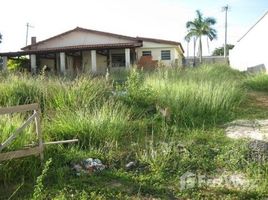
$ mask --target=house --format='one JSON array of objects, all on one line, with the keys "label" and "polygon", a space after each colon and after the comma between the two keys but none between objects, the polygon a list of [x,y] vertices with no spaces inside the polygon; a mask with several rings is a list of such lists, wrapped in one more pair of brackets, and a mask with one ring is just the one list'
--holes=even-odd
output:
[{"label": "house", "polygon": [[231,67],[232,67],[241,71],[260,71],[260,70],[268,72],[268,55],[267,51],[268,39],[267,34],[268,36],[268,31],[267,27],[268,23],[268,10],[238,41],[234,48],[229,52],[229,58]]},{"label": "house", "polygon": [[130,68],[132,65],[139,64],[141,60],[145,57],[155,63],[161,62],[167,66],[182,65],[183,54],[184,52],[182,45],[178,42],[150,38],[138,37],[132,37],[116,34],[77,27],[74,29],[55,36],[42,41],[37,42],[36,37],[32,37],[31,44],[21,49],[23,51],[14,52],[0,53],[0,55],[3,59],[3,69],[7,68],[7,58],[17,57],[25,55],[29,55],[30,59],[30,69],[32,73],[37,73],[45,67],[56,74],[76,74],[80,72],[87,72],[97,74],[104,74],[108,70],[113,71]]}]

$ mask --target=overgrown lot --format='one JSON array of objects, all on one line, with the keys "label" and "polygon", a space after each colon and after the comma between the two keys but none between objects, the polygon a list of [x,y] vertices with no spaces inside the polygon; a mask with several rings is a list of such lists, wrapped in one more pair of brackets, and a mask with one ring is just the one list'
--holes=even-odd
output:
[{"label": "overgrown lot", "polygon": [[[249,160],[246,141],[235,141],[226,137],[222,125],[238,118],[267,118],[268,106],[256,104],[253,90],[263,91],[262,95],[268,99],[267,88],[267,75],[260,75],[256,76],[244,74],[233,70],[226,66],[204,66],[194,69],[158,69],[153,72],[145,72],[137,70],[132,70],[124,77],[119,77],[126,81],[118,80],[112,75],[108,77],[92,77],[88,75],[81,76],[73,80],[68,78],[48,77],[42,75],[34,77],[26,74],[0,74],[0,107],[39,102],[42,110],[42,130],[46,141],[79,138],[79,143],[49,146],[45,151],[45,161],[50,160],[50,164],[41,166],[39,158],[31,157],[4,162],[0,163],[0,199],[153,199],[261,199],[267,197],[268,179],[268,162],[259,163]],[[180,177],[187,172],[211,176],[217,175],[221,171],[227,171],[235,173],[242,173],[252,181],[252,187],[242,188],[204,185],[186,189],[181,188]],[[78,175],[70,168],[71,164],[90,157],[100,159],[107,167],[104,171],[89,174],[82,174]],[[11,116],[0,116],[0,141],[5,140],[15,128],[23,122],[25,115],[13,115]],[[35,127],[31,126],[24,131],[23,136],[18,139],[4,151],[19,149],[37,139],[32,132]],[[125,165],[131,161],[135,163],[133,168],[127,170]]]}]

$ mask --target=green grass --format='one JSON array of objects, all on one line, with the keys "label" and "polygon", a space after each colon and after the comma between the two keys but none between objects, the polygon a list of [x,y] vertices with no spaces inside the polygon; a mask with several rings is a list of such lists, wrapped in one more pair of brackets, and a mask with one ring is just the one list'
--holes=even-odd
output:
[{"label": "green grass", "polygon": [[[233,70],[226,66],[204,66],[194,69],[159,69],[154,72],[146,72],[135,70],[119,73],[123,75],[123,80],[115,74],[105,78],[98,78],[85,75],[74,79],[42,76],[33,77],[26,74],[0,74],[0,106],[7,106],[38,102],[42,109],[42,129],[46,141],[78,138],[79,142],[75,144],[52,145],[45,149],[45,160],[52,158],[51,164],[44,171],[37,157],[31,157],[2,162],[0,166],[0,199],[7,199],[12,195],[14,199],[30,199],[37,197],[43,199],[148,199],[152,198],[167,199],[259,199],[267,196],[268,176],[267,163],[260,164],[247,160],[247,141],[234,141],[226,137],[221,125],[237,118],[247,118],[260,116],[265,119],[267,111],[265,106],[260,107],[248,94],[249,85],[250,80],[255,78]],[[187,190],[180,190],[180,176],[187,172],[191,172],[209,175],[215,175],[220,170],[242,173],[256,182],[257,189],[250,190],[206,187]],[[107,165],[107,169],[102,172],[78,176],[70,169],[70,165],[88,157],[99,158]],[[8,115],[0,117],[0,141],[6,139],[23,121],[27,115]],[[23,133],[6,151],[22,148],[23,146],[36,140],[33,133],[34,126],[30,126]],[[133,170],[126,170],[125,165],[131,161],[135,161],[136,165]],[[170,115],[165,117],[161,114],[160,110],[165,108],[169,109]]]},{"label": "green grass", "polygon": [[260,91],[268,92],[268,75],[263,73],[259,73],[259,74],[249,76],[245,82],[245,85],[251,89],[253,90]]}]

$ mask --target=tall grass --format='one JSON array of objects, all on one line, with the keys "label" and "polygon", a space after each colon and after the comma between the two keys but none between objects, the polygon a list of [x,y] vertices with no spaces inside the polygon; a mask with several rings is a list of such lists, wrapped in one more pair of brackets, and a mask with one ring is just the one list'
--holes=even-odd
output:
[{"label": "tall grass", "polygon": [[51,77],[50,78],[41,76],[35,77],[25,74],[9,74],[1,77],[0,82],[0,89],[1,93],[0,98],[0,105],[4,106],[17,105],[31,103],[39,103],[43,109],[51,110],[60,109],[69,109],[84,106],[91,106],[104,101],[110,91],[110,87],[104,79],[93,78],[89,76],[81,76],[74,80],[71,80],[67,78],[63,78]]},{"label": "tall grass", "polygon": [[188,126],[196,126],[212,124],[224,122],[230,120],[232,117],[233,112],[243,100],[244,92],[239,81],[237,81],[237,78],[242,75],[225,66],[209,67],[211,66],[204,66],[195,70],[189,69],[191,70],[160,70],[145,77],[142,87],[149,88],[153,94],[156,104],[158,104],[164,108],[167,107],[171,110],[171,114],[173,122]]},{"label": "tall grass", "polygon": [[246,80],[245,81],[245,85],[249,88],[254,90],[268,92],[268,75],[263,73],[258,73],[260,74],[252,75],[248,76]]},{"label": "tall grass", "polygon": [[134,124],[135,119],[133,119],[131,109],[121,103],[110,100],[100,106],[96,106],[91,109],[88,108],[84,109],[80,109],[73,111],[60,111],[52,118],[47,119],[47,123],[46,130],[48,136],[49,134],[50,139],[55,140],[71,138],[78,138],[82,147],[85,148],[94,145],[104,144],[106,142],[110,142],[117,141],[131,138],[135,129]]},{"label": "tall grass", "polygon": [[[42,110],[42,129],[46,141],[79,138],[79,144],[72,144],[72,149],[67,145],[54,146],[47,149],[45,154],[54,159],[49,174],[54,185],[58,180],[64,180],[57,186],[61,188],[65,187],[65,181],[69,178],[73,179],[67,164],[80,157],[96,156],[102,158],[111,166],[121,163],[121,167],[125,165],[122,161],[132,161],[131,159],[150,165],[149,173],[146,177],[146,170],[135,179],[143,183],[147,179],[150,185],[152,181],[156,185],[164,182],[161,178],[165,175],[167,180],[170,174],[177,176],[178,170],[181,174],[188,169],[197,169],[201,166],[203,170],[215,169],[217,163],[209,164],[215,160],[214,151],[210,153],[211,148],[217,147],[218,143],[213,140],[213,145],[208,145],[207,139],[200,147],[200,143],[207,138],[207,132],[198,130],[193,133],[184,127],[206,127],[231,120],[234,112],[243,100],[244,92],[241,79],[245,79],[243,75],[225,66],[204,66],[196,69],[161,69],[148,73],[142,71],[134,70],[126,73],[127,77],[125,84],[120,83],[120,87],[114,88],[112,81],[104,78],[95,78],[88,76],[80,76],[73,80],[66,78],[60,78],[40,76],[34,77],[24,74],[0,74],[0,106],[6,106],[30,103],[40,103]],[[26,176],[34,179],[41,169],[38,165],[39,160],[34,158],[27,158],[3,163],[0,170],[0,187],[2,182],[13,180]],[[4,133],[0,138],[2,142],[15,127],[23,121],[24,116],[0,116],[0,133]],[[32,140],[29,134],[34,127],[29,127],[25,133],[25,137],[12,144],[11,149],[20,147]],[[169,108],[171,117],[164,121],[158,110],[158,108]],[[183,154],[176,149],[181,140],[186,143],[186,148],[194,151]],[[196,137],[194,145],[187,145],[187,141],[193,141],[193,137]],[[71,188],[75,188],[75,184],[71,183]],[[203,157],[209,160],[204,163]],[[202,156],[197,156],[202,150]],[[188,133],[189,137],[183,141]],[[80,182],[80,178],[74,181]]]}]

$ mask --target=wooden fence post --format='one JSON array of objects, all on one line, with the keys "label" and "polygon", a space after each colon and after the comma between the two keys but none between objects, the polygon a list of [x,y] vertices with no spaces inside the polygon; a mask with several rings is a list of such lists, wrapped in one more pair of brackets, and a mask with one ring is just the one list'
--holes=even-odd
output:
[{"label": "wooden fence post", "polygon": [[38,105],[38,109],[33,111],[37,114],[35,118],[36,132],[38,138],[40,151],[40,157],[42,163],[44,159],[43,149],[44,150],[43,144],[43,140],[41,128],[41,123],[40,121],[41,117],[41,113],[40,108]]}]

